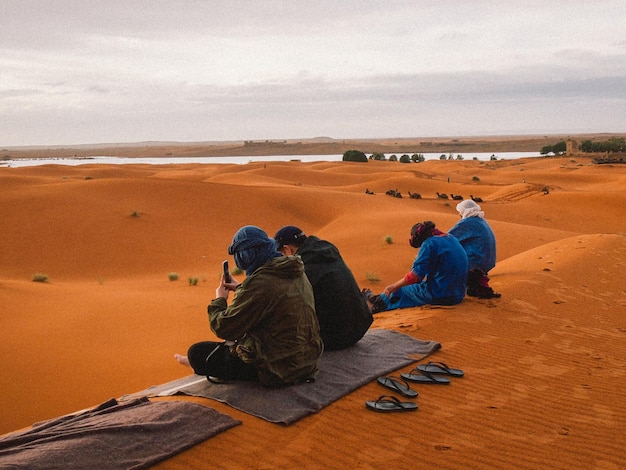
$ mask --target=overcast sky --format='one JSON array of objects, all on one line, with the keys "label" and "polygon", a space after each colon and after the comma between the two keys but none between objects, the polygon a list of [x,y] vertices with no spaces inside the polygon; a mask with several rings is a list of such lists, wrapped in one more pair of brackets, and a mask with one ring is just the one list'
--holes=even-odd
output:
[{"label": "overcast sky", "polygon": [[314,0],[310,1],[202,0],[0,0],[0,146],[155,141],[196,141],[309,138],[313,137],[354,138],[626,132],[626,1],[474,1]]}]

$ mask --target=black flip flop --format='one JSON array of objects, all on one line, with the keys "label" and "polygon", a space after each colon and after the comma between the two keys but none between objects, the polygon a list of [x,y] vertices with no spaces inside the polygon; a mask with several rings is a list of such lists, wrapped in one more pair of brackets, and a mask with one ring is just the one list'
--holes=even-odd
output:
[{"label": "black flip flop", "polygon": [[442,362],[429,362],[426,364],[421,364],[417,366],[417,369],[422,372],[427,372],[432,374],[436,374],[447,375],[455,377],[464,377],[464,370],[451,368],[446,364]]},{"label": "black flip flop", "polygon": [[433,384],[446,385],[450,384],[450,379],[446,377],[437,376],[432,374],[428,372],[422,371],[417,368],[408,373],[402,373],[401,377],[409,381],[424,384]]},{"label": "black flip flop", "polygon": [[412,389],[409,384],[406,380],[400,377],[389,376],[387,377],[378,377],[377,381],[381,385],[399,393],[405,397],[414,398],[418,396],[418,392]]},{"label": "black flip flop", "polygon": [[395,412],[414,411],[418,409],[417,403],[411,402],[404,402],[395,397],[386,395],[381,395],[377,400],[373,401],[366,401],[366,407],[375,411],[382,412]]}]

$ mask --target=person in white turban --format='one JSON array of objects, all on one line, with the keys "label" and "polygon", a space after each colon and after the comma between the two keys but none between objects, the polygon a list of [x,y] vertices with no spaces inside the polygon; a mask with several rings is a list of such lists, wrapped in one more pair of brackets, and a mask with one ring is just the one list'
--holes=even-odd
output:
[{"label": "person in white turban", "polygon": [[462,218],[447,232],[453,236],[461,243],[468,257],[468,264],[467,295],[482,298],[497,298],[501,295],[493,291],[489,284],[488,272],[496,265],[496,240],[493,231],[485,219],[480,206],[472,198],[459,203],[456,208]]}]

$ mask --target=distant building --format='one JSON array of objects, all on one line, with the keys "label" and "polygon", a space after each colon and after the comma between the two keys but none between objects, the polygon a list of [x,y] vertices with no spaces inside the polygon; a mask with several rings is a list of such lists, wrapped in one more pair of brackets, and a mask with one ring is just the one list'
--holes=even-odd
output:
[{"label": "distant building", "polygon": [[570,139],[569,138],[566,142],[566,155],[571,156],[577,155],[579,153],[578,149],[578,145],[577,141]]},{"label": "distant building", "polygon": [[280,141],[264,140],[266,141],[254,141],[250,140],[250,141],[247,140],[243,142],[245,147],[255,146],[259,146],[280,145],[286,145],[287,141],[286,140]]}]

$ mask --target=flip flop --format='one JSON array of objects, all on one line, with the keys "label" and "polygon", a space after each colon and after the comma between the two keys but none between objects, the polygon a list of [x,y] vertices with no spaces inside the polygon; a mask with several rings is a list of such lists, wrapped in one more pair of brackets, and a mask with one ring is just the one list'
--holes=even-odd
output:
[{"label": "flip flop", "polygon": [[373,401],[366,401],[366,407],[375,411],[381,412],[410,411],[414,411],[418,409],[417,403],[411,402],[401,402],[398,398],[391,396],[385,395],[381,395],[377,400]]},{"label": "flip flop", "polygon": [[410,388],[409,383],[404,379],[400,377],[389,376],[387,377],[378,377],[377,380],[379,384],[399,393],[405,397],[414,398],[418,396],[418,392]]},{"label": "flip flop", "polygon": [[425,371],[422,371],[417,368],[408,373],[402,373],[401,377],[409,381],[424,384],[434,384],[445,385],[450,384],[450,379],[446,377],[437,376]]},{"label": "flip flop", "polygon": [[464,371],[460,369],[456,369],[448,367],[446,363],[440,362],[429,362],[426,364],[421,364],[417,366],[417,369],[422,372],[427,372],[433,374],[438,374],[447,375],[455,377],[464,377]]}]

